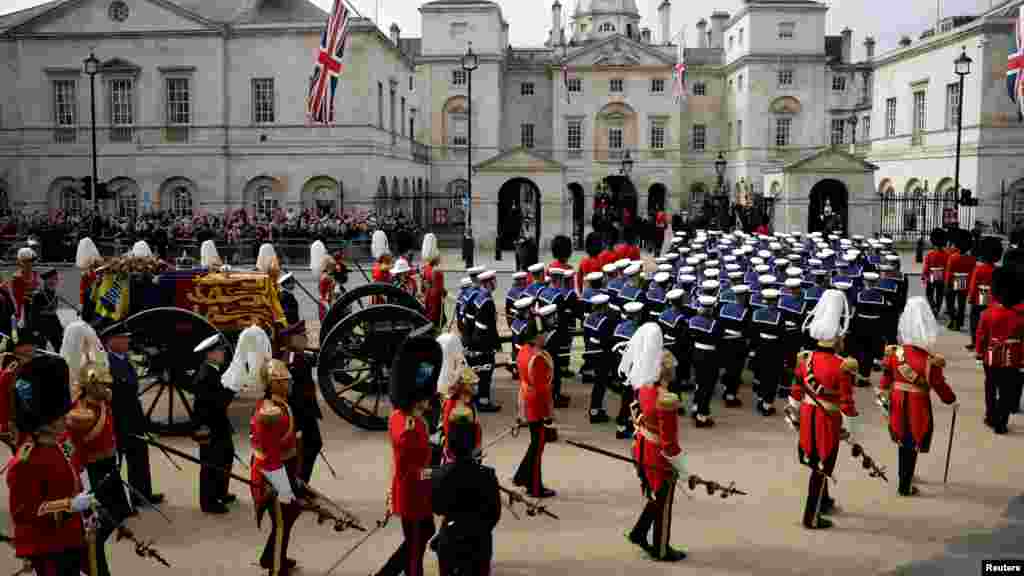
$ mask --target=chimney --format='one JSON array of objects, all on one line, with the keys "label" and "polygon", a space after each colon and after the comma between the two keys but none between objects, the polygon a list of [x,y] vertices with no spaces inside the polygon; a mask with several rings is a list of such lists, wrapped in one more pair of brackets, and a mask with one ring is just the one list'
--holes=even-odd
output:
[{"label": "chimney", "polygon": [[698,48],[708,48],[707,19],[702,18],[696,23],[698,42]]},{"label": "chimney", "polygon": [[658,12],[660,40],[661,43],[667,45],[671,43],[670,20],[670,11],[671,5],[669,0],[663,0],[658,7]]},{"label": "chimney", "polygon": [[562,21],[562,6],[558,0],[555,0],[552,6],[552,21],[550,43],[551,46],[557,46],[562,44],[562,29],[561,25]]},{"label": "chimney", "polygon": [[724,30],[729,18],[729,13],[717,11],[712,13],[711,18],[710,43],[710,48],[724,49]]},{"label": "chimney", "polygon": [[869,36],[865,38],[864,43],[866,58],[867,61],[873,60],[875,52],[875,45],[876,43],[873,37]]},{"label": "chimney", "polygon": [[852,60],[852,36],[853,32],[848,28],[844,28],[841,32],[841,62],[848,65]]},{"label": "chimney", "polygon": [[400,34],[400,28],[396,23],[392,23],[390,27],[390,34],[392,42],[394,43],[396,47],[399,46]]},{"label": "chimney", "polygon": [[642,30],[642,42],[646,44],[651,44],[651,31],[649,27],[644,27]]}]

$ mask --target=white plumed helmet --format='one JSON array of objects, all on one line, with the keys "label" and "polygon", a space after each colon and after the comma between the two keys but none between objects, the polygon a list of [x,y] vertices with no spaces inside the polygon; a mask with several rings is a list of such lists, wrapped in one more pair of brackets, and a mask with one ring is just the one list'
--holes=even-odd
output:
[{"label": "white plumed helmet", "polygon": [[915,296],[907,301],[903,312],[900,317],[898,327],[898,337],[901,344],[915,346],[931,352],[939,335],[939,325],[926,299],[920,296]]},{"label": "white plumed helmet", "polygon": [[321,240],[316,240],[310,247],[310,269],[315,276],[319,276],[322,270],[324,258],[327,254],[327,249]]},{"label": "white plumed helmet", "polygon": [[257,381],[260,368],[267,360],[272,358],[272,351],[270,339],[264,331],[258,326],[252,325],[240,333],[231,364],[220,380],[224,387],[237,393],[244,388],[249,388]]},{"label": "white plumed helmet", "polygon": [[384,255],[389,255],[390,253],[387,235],[382,230],[378,230],[373,233],[371,244],[372,255],[375,260],[380,258]]},{"label": "white plumed helmet", "polygon": [[213,240],[207,239],[201,245],[200,255],[201,257],[201,266],[209,268],[209,267],[217,265],[223,265],[223,261],[220,256],[216,246]]},{"label": "white plumed helmet", "polygon": [[102,257],[94,243],[88,236],[80,240],[78,244],[76,256],[76,266],[80,269],[86,269],[96,261],[101,259]]},{"label": "white plumed helmet", "polygon": [[833,341],[847,332],[850,319],[849,305],[846,296],[841,290],[829,289],[823,295],[804,321],[803,328],[811,338],[820,341]]},{"label": "white plumed helmet", "polygon": [[132,246],[131,256],[138,258],[150,258],[154,256],[148,244],[143,240],[139,240]]},{"label": "white plumed helmet", "polygon": [[258,254],[256,265],[257,270],[264,273],[269,273],[271,269],[279,266],[279,264],[275,249],[271,243],[263,243],[260,247]]},{"label": "white plumed helmet", "polygon": [[425,262],[430,262],[440,255],[436,236],[432,233],[426,233],[424,236],[421,248],[421,259]]}]

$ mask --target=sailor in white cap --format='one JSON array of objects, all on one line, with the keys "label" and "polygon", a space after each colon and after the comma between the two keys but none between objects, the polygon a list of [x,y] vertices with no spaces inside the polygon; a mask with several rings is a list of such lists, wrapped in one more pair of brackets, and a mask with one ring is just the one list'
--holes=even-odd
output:
[{"label": "sailor in white cap", "polygon": [[781,293],[776,289],[769,287],[772,283],[762,282],[761,298],[765,306],[754,311],[751,323],[751,332],[757,348],[755,372],[759,385],[755,393],[757,397],[757,409],[764,416],[770,416],[775,413],[774,402],[784,369],[785,340],[786,332],[782,311],[776,306]]},{"label": "sailor in white cap", "polygon": [[590,368],[590,372],[582,371],[583,382],[592,382],[592,388],[589,415],[591,424],[607,423],[611,419],[605,410],[604,399],[611,367],[613,336],[615,328],[615,319],[609,312],[609,295],[601,293],[594,293],[588,298],[591,309],[583,324],[583,333],[585,345],[585,358]]},{"label": "sailor in white cap", "polygon": [[647,311],[650,318],[656,320],[666,308],[667,301],[666,297],[667,293],[671,288],[672,274],[668,271],[660,271],[654,275],[653,281],[648,288],[645,296],[648,307]]},{"label": "sailor in white cap", "polygon": [[720,353],[724,370],[722,381],[724,388],[723,401],[727,407],[737,408],[743,405],[737,394],[748,355],[748,341],[752,311],[749,306],[750,287],[742,283],[730,287],[729,293],[732,301],[721,305],[718,318],[723,330]]},{"label": "sailor in white cap", "polygon": [[[784,288],[781,292],[778,302],[778,307],[782,314],[785,330],[785,335],[782,355],[783,373],[781,381],[784,384],[790,382],[795,365],[797,355],[805,343],[802,334],[802,326],[808,307],[803,293],[802,268],[790,268],[786,270],[788,277],[783,284]],[[781,384],[778,390],[778,397],[783,398],[787,396],[789,392],[787,386]]]},{"label": "sailor in white cap", "polygon": [[476,305],[476,299],[482,289],[480,276],[487,270],[482,266],[475,266],[465,270],[472,283],[471,287],[467,289],[461,309],[457,301],[456,308],[456,315],[459,326],[461,338],[463,344],[464,350],[469,350],[474,339],[473,333],[475,329]]},{"label": "sailor in white cap", "polygon": [[[668,390],[677,393],[691,389],[690,376],[688,332],[688,323],[691,315],[686,306],[688,295],[686,291],[680,288],[667,291],[666,298],[669,304],[659,317],[658,322],[665,337],[666,346],[670,349],[677,362],[676,376]],[[681,407],[679,413],[685,415],[685,407]]]},{"label": "sailor in white cap", "polygon": [[[613,333],[613,351],[617,354],[613,355],[612,366],[617,365],[623,352],[636,331],[645,322],[644,306],[640,301],[627,302],[623,307],[623,316]],[[622,391],[622,399],[619,412],[616,418],[617,429],[616,434],[617,439],[626,439],[631,437],[633,432],[633,422],[629,407],[634,400],[632,387],[623,384]]]},{"label": "sailor in white cap", "polygon": [[[460,281],[460,286],[456,298],[454,312],[455,320],[460,334],[465,334],[465,309],[471,301],[476,288],[474,281],[471,276],[465,276]],[[466,339],[463,337],[463,345],[465,346]]]},{"label": "sailor in white cap", "polygon": [[224,514],[228,512],[227,504],[235,501],[236,497],[230,494],[228,474],[222,471],[231,469],[235,451],[233,441],[233,429],[227,410],[236,395],[235,391],[224,386],[222,380],[226,365],[226,352],[227,344],[219,333],[206,338],[195,347],[194,352],[203,356],[203,362],[196,373],[193,384],[195,399],[194,407],[198,429],[194,436],[199,445],[201,461],[221,470],[204,466],[199,470],[199,497],[201,510],[208,514]]},{"label": "sailor in white cap", "polygon": [[521,298],[528,285],[528,273],[525,271],[517,271],[512,275],[513,285],[506,291],[505,300],[505,314],[507,319],[511,319],[515,318],[514,307],[515,302]]},{"label": "sailor in white cap", "polygon": [[465,323],[473,323],[472,336],[465,353],[469,366],[475,370],[480,379],[477,391],[477,407],[480,412],[498,412],[502,408],[493,397],[493,375],[495,359],[495,352],[500,346],[497,330],[496,306],[492,294],[495,288],[496,274],[493,270],[486,270],[478,275],[479,287],[475,292],[471,307],[473,319],[469,319],[470,309],[467,305]]},{"label": "sailor in white cap", "polygon": [[557,316],[557,306],[550,305],[539,309],[536,315],[528,324],[523,334],[525,342],[516,357],[520,373],[520,382],[517,419],[527,423],[530,433],[530,445],[514,476],[515,485],[526,488],[527,495],[537,498],[547,498],[555,496],[555,492],[544,485],[542,475],[542,458],[548,435],[546,424],[553,416],[551,381],[555,369],[551,357],[545,348],[549,332],[555,328],[553,318]]},{"label": "sailor in white cap", "polygon": [[630,302],[637,302],[644,303],[644,280],[642,274],[642,266],[638,264],[631,264],[623,271],[624,281],[619,292],[619,305],[622,306]]},{"label": "sailor in white cap", "polygon": [[535,263],[528,267],[530,276],[530,281],[524,293],[525,296],[529,296],[535,298],[539,298],[541,291],[547,286],[545,268],[544,263]]},{"label": "sailor in white cap", "polygon": [[858,361],[859,371],[855,383],[857,387],[867,387],[871,385],[870,377],[873,366],[882,353],[885,330],[885,320],[889,314],[889,307],[884,294],[878,287],[879,275],[874,272],[863,272],[863,286],[856,294],[854,317],[851,322],[850,333],[846,338],[847,352]]},{"label": "sailor in white cap", "polygon": [[716,318],[716,309],[717,297],[706,294],[698,297],[699,313],[689,320],[687,333],[691,344],[691,359],[696,385],[694,421],[697,428],[706,428],[715,425],[710,415],[710,403],[719,372],[721,359],[718,352],[718,347],[723,333],[721,324]]},{"label": "sailor in white cap", "polygon": [[[859,432],[858,416],[851,379],[857,368],[855,360],[844,358],[837,353],[849,321],[849,306],[843,292],[834,289],[826,291],[805,320],[804,329],[817,344],[815,350],[802,353],[798,359],[796,372],[786,413],[787,420],[799,430],[798,454],[801,463],[811,468],[811,475],[802,524],[809,529],[827,528],[832,526],[831,521],[821,516],[834,507],[834,501],[829,498],[826,479],[832,475],[839,455],[840,439],[843,428],[849,433],[851,443]],[[813,382],[815,389],[809,389],[807,382]]]}]

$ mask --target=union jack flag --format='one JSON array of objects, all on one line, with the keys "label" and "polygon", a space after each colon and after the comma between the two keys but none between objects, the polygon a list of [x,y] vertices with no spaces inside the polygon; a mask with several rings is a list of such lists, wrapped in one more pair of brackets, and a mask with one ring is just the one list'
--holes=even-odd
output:
[{"label": "union jack flag", "polygon": [[342,59],[349,32],[349,11],[344,0],[335,0],[325,28],[322,33],[313,73],[310,80],[310,86],[306,104],[307,116],[311,122],[323,124],[334,123],[334,97],[339,77],[343,69]]},{"label": "union jack flag", "polygon": [[677,102],[685,101],[687,96],[687,92],[685,80],[685,76],[686,66],[684,62],[680,62],[673,66],[673,94]]}]

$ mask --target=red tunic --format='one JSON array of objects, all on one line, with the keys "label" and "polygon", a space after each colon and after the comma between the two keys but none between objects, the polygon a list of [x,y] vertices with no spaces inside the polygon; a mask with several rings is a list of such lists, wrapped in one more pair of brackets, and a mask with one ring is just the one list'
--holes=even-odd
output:
[{"label": "red tunic", "polygon": [[114,419],[109,402],[89,399],[80,399],[73,404],[68,416],[68,425],[66,429],[66,436],[72,442],[76,455],[82,466],[113,457],[116,451],[116,438],[114,432]]},{"label": "red tunic", "polygon": [[294,478],[297,465],[297,438],[292,413],[287,403],[271,399],[263,399],[258,402],[250,423],[250,438],[252,449],[250,469],[251,494],[258,512],[274,495],[272,488],[265,480],[264,473],[284,467],[289,478]]},{"label": "red tunic", "polygon": [[963,254],[959,252],[955,252],[948,258],[944,278],[945,284],[952,284],[954,276],[954,274],[969,274],[975,269],[976,260],[974,256]]},{"label": "red tunic", "polygon": [[442,427],[445,438],[445,450],[448,451],[449,421],[451,413],[455,408],[461,405],[472,411],[475,431],[475,448],[480,449],[482,440],[482,428],[479,422],[476,410],[472,403],[472,398],[470,395],[468,398],[450,397],[446,399],[443,406]]},{"label": "red tunic", "polygon": [[802,379],[812,391],[819,385],[825,389],[815,396],[824,408],[818,406],[811,397],[805,395],[803,387],[798,384],[791,388],[791,398],[802,403],[800,413],[800,431],[799,452],[802,460],[825,462],[834,457],[838,451],[842,426],[842,415],[856,416],[851,374],[842,370],[843,358],[831,351],[819,350],[802,354],[798,359],[794,377]]},{"label": "red tunic", "polygon": [[[379,261],[374,264],[372,271],[372,278],[374,282],[385,283],[391,283],[391,275],[388,269],[384,269],[383,263]],[[384,298],[380,296],[371,297],[371,304],[384,304]]]},{"label": "red tunic", "polygon": [[15,378],[17,370],[12,367],[0,372],[0,435],[4,440],[13,444],[16,440],[13,436],[15,429],[14,420],[15,416],[14,409],[14,390]]},{"label": "red tunic", "polygon": [[551,390],[551,384],[553,376],[553,361],[550,355],[544,350],[537,351],[531,343],[520,347],[517,358],[517,366],[520,377],[520,385],[519,396],[521,416],[528,422],[535,422],[542,421],[551,417],[553,400]]},{"label": "red tunic", "polygon": [[972,304],[978,304],[979,296],[979,285],[986,285],[991,288],[992,282],[992,278],[994,267],[991,263],[985,262],[980,262],[974,269],[970,276],[968,292],[968,301]]},{"label": "red tunic", "polygon": [[616,260],[626,259],[633,260],[640,260],[641,256],[639,248],[637,246],[623,243],[616,246],[615,249]]},{"label": "red tunic", "polygon": [[320,302],[319,303],[319,314],[320,320],[323,320],[331,306],[334,298],[335,280],[329,274],[323,273],[320,278],[319,287]]},{"label": "red tunic", "polygon": [[890,393],[890,417],[889,428],[892,439],[898,444],[913,447],[924,454],[929,451],[934,425],[929,391],[934,390],[946,405],[953,403],[957,398],[945,380],[943,372],[944,360],[941,356],[934,356],[919,348],[905,345],[896,347],[884,360],[880,389]]},{"label": "red tunic", "polygon": [[[975,336],[976,355],[983,360],[986,366],[991,366],[992,359],[988,353],[991,349],[1000,344],[1012,339],[1021,340],[1021,331],[1024,327],[1024,306],[1019,305],[1012,308],[1007,308],[995,301],[983,311],[980,317]],[[1019,348],[1021,344],[1015,344]]]},{"label": "red tunic", "polygon": [[678,410],[680,403],[679,396],[657,387],[641,387],[637,394],[641,415],[637,424],[633,447],[634,458],[644,467],[644,474],[652,491],[657,492],[663,483],[675,476],[675,471],[666,456],[674,456],[682,452],[679,443]]},{"label": "red tunic", "polygon": [[43,503],[74,497],[83,490],[78,471],[59,445],[47,445],[28,442],[21,445],[16,455],[9,460],[6,480],[9,490],[9,509],[11,513],[15,551],[17,557],[24,558],[55,553],[83,546],[81,515],[76,513],[62,513],[39,516],[38,511]]},{"label": "red tunic", "polygon": [[20,271],[12,278],[11,283],[15,299],[16,313],[19,319],[22,317],[24,307],[28,294],[38,289],[41,284],[41,280],[39,274],[33,270],[31,279],[27,281],[23,275],[23,271]]},{"label": "red tunic", "polygon": [[606,249],[598,255],[598,262],[603,270],[604,265],[613,264],[617,259],[615,250],[610,249]]},{"label": "red tunic", "polygon": [[575,276],[576,288],[577,293],[582,293],[584,286],[585,277],[589,274],[595,272],[602,272],[603,265],[600,260],[600,256],[596,257],[591,257],[587,256],[582,259],[580,263],[578,272]]},{"label": "red tunic", "polygon": [[424,305],[427,318],[435,323],[440,322],[443,309],[445,289],[444,286],[444,276],[442,271],[434,268],[430,263],[423,266],[423,283]]},{"label": "red tunic", "polygon": [[924,259],[922,270],[922,281],[926,284],[931,282],[929,271],[933,268],[940,268],[945,270],[948,257],[947,253],[943,250],[933,249],[927,253]]},{"label": "red tunic", "polygon": [[393,458],[393,475],[391,488],[392,502],[392,512],[404,521],[415,521],[432,517],[432,488],[430,479],[425,477],[424,472],[430,465],[432,453],[429,441],[427,425],[423,419],[394,408],[389,421],[389,429]]},{"label": "red tunic", "polygon": [[548,264],[547,268],[547,272],[548,276],[552,276],[551,271],[554,269],[567,270],[571,268],[566,262],[559,260],[553,260]]}]

